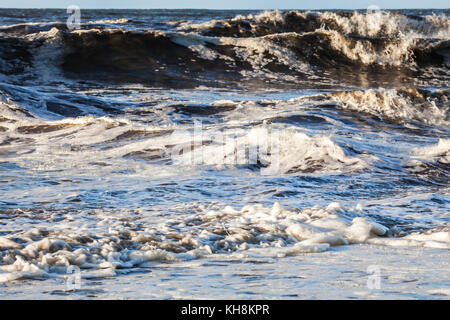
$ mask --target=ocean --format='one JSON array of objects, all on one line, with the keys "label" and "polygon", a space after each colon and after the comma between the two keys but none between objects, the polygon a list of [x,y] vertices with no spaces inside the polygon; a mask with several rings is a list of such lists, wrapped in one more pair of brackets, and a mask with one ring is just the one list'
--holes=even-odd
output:
[{"label": "ocean", "polygon": [[0,299],[110,299],[199,299],[449,299],[450,226],[450,29],[449,10],[335,11],[185,10],[85,10],[68,12],[64,9],[0,9]]}]

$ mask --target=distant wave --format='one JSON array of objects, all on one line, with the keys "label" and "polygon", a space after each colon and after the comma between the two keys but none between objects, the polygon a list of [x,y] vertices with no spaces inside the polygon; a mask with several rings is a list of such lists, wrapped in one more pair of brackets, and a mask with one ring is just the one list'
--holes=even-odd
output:
[{"label": "distant wave", "polygon": [[64,24],[52,23],[17,25],[0,28],[0,72],[4,74],[15,74],[58,67],[65,76],[77,79],[100,79],[104,81],[136,82],[165,87],[187,87],[202,84],[218,86],[254,79],[283,82],[311,81],[314,77],[359,84],[370,84],[373,77],[378,82],[384,78],[393,85],[408,81],[421,85],[446,86],[450,77],[448,69],[450,50],[450,24],[447,16],[409,16],[391,13],[381,13],[376,17],[372,14],[320,12],[283,12],[273,11],[257,15],[239,16],[229,20],[215,20],[200,24],[179,22],[175,31],[140,30],[134,31],[118,28],[117,24],[128,23],[125,19],[98,21],[99,25],[84,25],[90,29],[69,32]]},{"label": "distant wave", "polygon": [[402,38],[410,36],[428,38],[450,38],[450,23],[446,15],[429,15],[423,16],[409,15],[393,12],[364,13],[330,12],[309,12],[292,11],[282,12],[276,11],[266,11],[260,14],[244,16],[240,15],[228,20],[214,20],[198,24],[183,22],[179,23],[178,29],[192,31],[211,36],[252,37],[262,36],[270,34],[292,32],[298,33],[313,32],[319,29],[336,31],[343,34],[367,37],[377,37]]}]

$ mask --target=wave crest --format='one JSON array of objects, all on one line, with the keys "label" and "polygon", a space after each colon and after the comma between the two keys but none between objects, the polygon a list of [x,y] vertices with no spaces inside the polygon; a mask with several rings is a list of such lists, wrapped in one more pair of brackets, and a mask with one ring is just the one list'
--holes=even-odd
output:
[{"label": "wave crest", "polygon": [[386,120],[403,122],[409,120],[413,120],[423,122],[430,125],[448,125],[450,121],[449,90],[445,90],[432,92],[426,90],[410,89],[371,89],[364,91],[353,91],[341,92],[333,94],[331,98],[338,103],[340,107],[359,112],[371,114]]}]

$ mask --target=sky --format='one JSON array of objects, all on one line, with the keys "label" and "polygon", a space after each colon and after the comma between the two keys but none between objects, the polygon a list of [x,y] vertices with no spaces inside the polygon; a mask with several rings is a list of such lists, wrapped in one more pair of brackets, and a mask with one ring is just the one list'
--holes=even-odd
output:
[{"label": "sky", "polygon": [[0,8],[65,8],[71,5],[78,5],[81,9],[98,8],[146,8],[150,9],[155,8],[194,8],[217,9],[331,9],[335,8],[344,9],[363,9],[375,4],[382,9],[419,8],[449,8],[449,0],[367,0],[369,1],[362,0],[358,1],[352,0],[246,0],[230,0],[222,1],[200,0],[191,0],[187,1],[177,0],[71,0],[67,1],[61,0],[0,0]]}]

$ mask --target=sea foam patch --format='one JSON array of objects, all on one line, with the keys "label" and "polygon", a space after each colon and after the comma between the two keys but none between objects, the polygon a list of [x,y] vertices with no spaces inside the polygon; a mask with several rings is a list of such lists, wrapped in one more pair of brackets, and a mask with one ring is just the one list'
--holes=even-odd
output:
[{"label": "sea foam patch", "polygon": [[[16,280],[22,278],[36,278],[64,276],[70,266],[77,266],[81,271],[81,276],[87,278],[94,277],[115,276],[115,270],[145,267],[151,267],[154,261],[180,261],[204,258],[216,254],[227,255],[234,252],[240,252],[250,256],[254,252],[280,258],[284,256],[309,253],[317,253],[329,250],[333,247],[365,243],[398,246],[428,247],[446,249],[450,249],[450,233],[446,231],[431,231],[424,233],[413,233],[400,237],[397,228],[389,228],[352,209],[346,209],[338,203],[332,203],[325,208],[315,207],[298,210],[288,210],[276,202],[271,208],[260,205],[247,205],[238,211],[228,206],[220,209],[212,207],[208,208],[201,205],[196,208],[197,213],[170,218],[157,224],[151,223],[152,218],[126,212],[112,213],[95,212],[67,220],[57,225],[53,225],[50,220],[38,228],[18,230],[0,238],[0,278],[1,282]],[[24,223],[25,227],[31,223]]]}]

